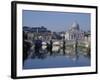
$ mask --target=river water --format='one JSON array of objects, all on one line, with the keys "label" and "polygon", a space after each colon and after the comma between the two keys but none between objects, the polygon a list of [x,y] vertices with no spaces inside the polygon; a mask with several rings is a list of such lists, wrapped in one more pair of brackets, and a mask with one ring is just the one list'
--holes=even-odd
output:
[{"label": "river water", "polygon": [[31,56],[28,57],[24,62],[23,69],[34,69],[49,68],[56,68],[71,67],[78,67],[91,66],[91,60],[90,55],[87,55],[87,53],[79,52],[75,53],[75,52],[68,54],[70,53],[66,53],[62,51],[51,52],[43,51],[39,53],[36,53],[32,52]]}]

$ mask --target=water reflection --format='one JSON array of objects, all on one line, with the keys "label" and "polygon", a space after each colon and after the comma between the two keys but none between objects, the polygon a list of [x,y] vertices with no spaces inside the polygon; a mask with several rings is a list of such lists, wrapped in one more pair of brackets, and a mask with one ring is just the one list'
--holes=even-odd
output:
[{"label": "water reflection", "polygon": [[[83,66],[90,66],[90,49],[80,49],[80,47],[75,46],[71,48],[72,47],[67,46],[66,47],[64,42],[62,47],[58,45],[53,45],[52,41],[50,41],[50,43],[45,44],[47,45],[42,45],[42,42],[39,40],[38,40],[30,47],[29,45],[30,49],[27,49],[26,53],[27,53],[27,58],[24,59],[24,55],[23,57],[24,60],[23,61],[24,65],[23,66],[24,69],[29,69],[33,68],[31,69],[38,68],[43,68],[50,67],[48,68],[57,67],[64,67],[68,66],[66,67],[70,66],[68,67]],[[25,56],[25,53],[23,53],[24,54]],[[72,62],[74,61],[75,63]],[[59,65],[58,63],[59,61]]]}]

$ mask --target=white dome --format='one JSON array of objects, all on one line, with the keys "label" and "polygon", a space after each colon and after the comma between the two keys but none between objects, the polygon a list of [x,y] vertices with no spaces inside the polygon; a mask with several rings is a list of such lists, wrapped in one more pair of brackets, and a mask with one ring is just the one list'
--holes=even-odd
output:
[{"label": "white dome", "polygon": [[79,30],[79,24],[75,22],[73,22],[71,26],[72,29],[76,29]]}]

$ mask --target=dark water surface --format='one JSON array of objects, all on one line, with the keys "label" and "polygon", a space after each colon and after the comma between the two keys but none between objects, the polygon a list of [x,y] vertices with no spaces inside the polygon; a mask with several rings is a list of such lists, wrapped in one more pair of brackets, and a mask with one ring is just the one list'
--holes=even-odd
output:
[{"label": "dark water surface", "polygon": [[86,55],[83,54],[85,53],[75,54],[62,54],[61,51],[58,55],[58,53],[51,53],[53,54],[49,53],[40,53],[34,54],[30,57],[24,61],[23,69],[32,69],[47,68],[53,68],[68,67],[77,67],[90,66],[91,65],[90,62],[91,64],[90,56]]}]

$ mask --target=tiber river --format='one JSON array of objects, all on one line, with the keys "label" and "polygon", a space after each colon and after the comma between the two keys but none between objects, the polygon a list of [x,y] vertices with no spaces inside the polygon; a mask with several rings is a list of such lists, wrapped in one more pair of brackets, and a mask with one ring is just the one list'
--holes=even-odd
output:
[{"label": "tiber river", "polygon": [[47,68],[54,68],[69,67],[77,67],[90,66],[91,64],[91,59],[89,53],[83,51],[83,52],[78,49],[76,50],[78,51],[67,49],[69,50],[64,50],[59,48],[59,46],[53,46],[53,49],[50,51],[49,51],[45,49],[43,49],[38,52],[34,52],[34,50],[33,50],[29,52],[30,54],[26,60],[24,62],[23,69],[32,69]]}]

